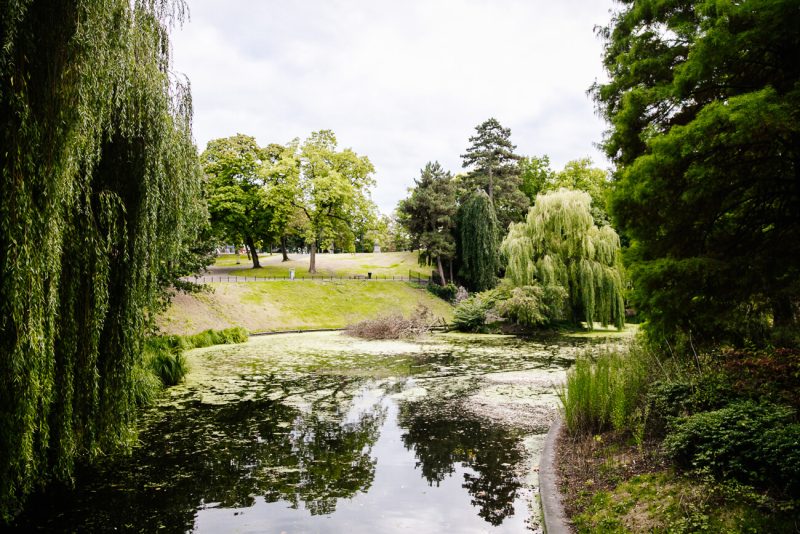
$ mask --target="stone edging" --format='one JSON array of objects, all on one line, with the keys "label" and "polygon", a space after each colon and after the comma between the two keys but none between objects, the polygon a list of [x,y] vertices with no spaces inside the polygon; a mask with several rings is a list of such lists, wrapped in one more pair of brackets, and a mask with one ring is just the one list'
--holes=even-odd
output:
[{"label": "stone edging", "polygon": [[562,419],[558,417],[551,426],[545,439],[544,446],[540,459],[539,470],[539,489],[542,512],[542,523],[546,534],[570,534],[571,530],[566,519],[557,482],[556,463],[556,442],[561,432],[562,424]]}]

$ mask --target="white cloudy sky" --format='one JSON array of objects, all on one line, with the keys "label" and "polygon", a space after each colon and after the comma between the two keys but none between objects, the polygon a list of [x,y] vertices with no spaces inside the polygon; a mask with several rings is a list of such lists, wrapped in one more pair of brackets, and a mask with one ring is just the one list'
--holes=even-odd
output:
[{"label": "white cloudy sky", "polygon": [[454,173],[461,171],[461,156],[476,125],[493,116],[512,131],[512,139],[521,155],[549,155],[556,170],[572,159],[589,156],[603,168],[608,164],[596,147],[605,127],[586,92],[594,80],[605,78],[601,66],[602,43],[593,33],[593,26],[607,23],[613,0],[228,0],[189,0],[190,20],[173,32],[174,70],[191,80],[195,111],[194,134],[201,151],[210,139],[243,133],[255,136],[261,145],[305,137],[314,130],[332,129],[341,144],[369,157],[376,168],[377,186],[372,196],[384,214],[392,211],[427,161],[437,160]]}]

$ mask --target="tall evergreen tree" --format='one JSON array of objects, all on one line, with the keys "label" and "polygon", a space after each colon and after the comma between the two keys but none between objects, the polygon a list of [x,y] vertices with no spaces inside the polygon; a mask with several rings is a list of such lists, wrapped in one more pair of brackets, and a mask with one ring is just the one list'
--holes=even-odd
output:
[{"label": "tall evergreen tree", "polygon": [[402,224],[407,228],[413,239],[424,251],[424,256],[436,263],[442,284],[447,282],[442,261],[452,260],[455,255],[455,241],[453,233],[457,208],[455,187],[450,173],[445,171],[438,162],[429,162],[421,171],[420,178],[415,180],[416,185],[411,191],[411,195],[400,202],[397,210]]},{"label": "tall evergreen tree", "polygon": [[747,337],[752,318],[763,318],[756,323],[797,329],[800,300],[800,63],[800,11],[796,0],[745,0],[733,3],[708,0],[646,0],[626,3],[601,34],[606,40],[604,64],[611,78],[593,89],[595,97],[611,126],[603,146],[617,168],[611,210],[620,229],[633,240],[630,251],[635,305],[648,319],[648,328],[663,335],[689,331],[708,340],[726,337],[735,341]]},{"label": "tall evergreen tree", "polygon": [[142,343],[161,295],[160,283],[170,280],[169,266],[196,239],[204,214],[200,197],[201,173],[191,135],[191,102],[188,88],[170,80],[168,28],[174,18],[182,17],[183,3],[118,0],[26,0],[2,3],[0,14],[0,230],[0,517],[6,521],[21,505],[26,494],[50,480],[70,481],[76,459],[91,459],[132,444]]},{"label": "tall evergreen tree", "polygon": [[490,118],[476,127],[476,135],[469,137],[470,145],[462,156],[463,167],[471,169],[464,181],[464,194],[470,195],[478,186],[486,191],[495,208],[500,227],[504,232],[510,223],[522,220],[529,206],[528,199],[521,189],[522,184],[518,163],[519,157],[513,152],[517,147],[510,142],[511,129],[502,127],[496,119]]},{"label": "tall evergreen tree", "polygon": [[493,288],[497,282],[497,274],[499,267],[499,250],[497,221],[492,202],[487,193],[481,189],[472,193],[459,209],[458,217],[459,253],[460,267],[459,274],[469,289],[476,291],[482,291]]},{"label": "tall evergreen tree", "polygon": [[563,189],[538,196],[525,221],[512,226],[501,247],[507,260],[506,277],[514,287],[538,286],[553,294],[560,293],[567,295],[562,314],[577,324],[584,320],[591,331],[594,321],[622,327],[624,323],[624,305],[622,293],[622,275],[619,237],[610,226],[596,227],[591,214],[591,197],[586,192]]}]

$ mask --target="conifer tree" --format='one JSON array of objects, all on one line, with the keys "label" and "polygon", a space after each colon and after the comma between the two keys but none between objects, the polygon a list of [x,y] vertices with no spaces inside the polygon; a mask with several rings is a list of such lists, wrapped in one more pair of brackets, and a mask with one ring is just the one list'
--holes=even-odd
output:
[{"label": "conifer tree", "polygon": [[478,186],[486,191],[495,208],[501,230],[505,231],[509,224],[523,219],[529,204],[528,199],[521,189],[522,183],[518,163],[519,157],[513,151],[517,148],[510,140],[511,130],[503,127],[495,118],[490,118],[476,127],[476,135],[469,137],[470,145],[462,156],[463,167],[471,169],[464,181],[464,193],[469,196]]},{"label": "conifer tree", "polygon": [[492,202],[484,190],[477,190],[471,194],[459,209],[458,220],[460,275],[466,286],[473,291],[482,291],[493,288],[496,284],[499,265],[499,250],[497,221]]}]

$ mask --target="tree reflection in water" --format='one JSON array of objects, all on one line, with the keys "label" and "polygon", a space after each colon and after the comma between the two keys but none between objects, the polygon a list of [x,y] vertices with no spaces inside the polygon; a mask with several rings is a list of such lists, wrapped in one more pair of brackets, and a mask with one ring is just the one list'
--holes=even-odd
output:
[{"label": "tree reflection in water", "polygon": [[67,525],[70,530],[106,531],[116,529],[188,531],[193,527],[196,510],[205,507],[245,508],[252,506],[259,495],[268,502],[285,501],[297,509],[301,504],[312,514],[329,514],[335,511],[337,500],[367,491],[374,479],[375,463],[370,451],[378,436],[386,411],[379,407],[347,418],[347,411],[316,409],[310,413],[267,399],[258,399],[212,406],[195,400],[179,406],[160,409],[164,417],[150,425],[140,438],[148,446],[135,450],[131,457],[107,462],[99,469],[82,473],[76,490],[55,489],[37,497],[18,522],[20,529],[28,525],[54,529]]},{"label": "tree reflection in water", "polygon": [[458,409],[458,403],[450,402],[445,405],[430,405],[424,401],[403,403],[400,408],[399,426],[406,430],[402,438],[406,448],[415,452],[418,467],[429,484],[438,486],[444,479],[455,472],[455,465],[459,463],[473,471],[465,473],[463,487],[470,493],[472,505],[479,508],[478,515],[494,526],[500,525],[504,519],[514,513],[514,501],[522,485],[517,474],[525,456],[520,444],[523,433],[470,415]]}]

